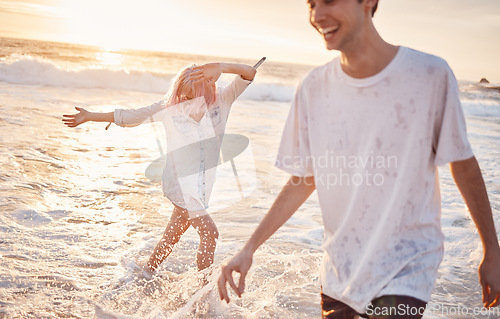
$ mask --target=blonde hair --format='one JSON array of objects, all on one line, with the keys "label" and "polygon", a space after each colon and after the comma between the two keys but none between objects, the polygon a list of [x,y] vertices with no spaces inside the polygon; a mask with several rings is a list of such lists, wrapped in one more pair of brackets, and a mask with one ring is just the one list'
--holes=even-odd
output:
[{"label": "blonde hair", "polygon": [[[164,106],[169,107],[174,106],[192,99],[203,97],[206,104],[206,108],[209,109],[216,103],[216,88],[215,84],[210,84],[203,80],[195,83],[190,77],[191,72],[193,72],[193,68],[195,65],[182,69],[173,80],[170,88],[164,99]],[[200,108],[204,105],[197,103],[200,106],[190,112],[198,113],[204,110]]]}]

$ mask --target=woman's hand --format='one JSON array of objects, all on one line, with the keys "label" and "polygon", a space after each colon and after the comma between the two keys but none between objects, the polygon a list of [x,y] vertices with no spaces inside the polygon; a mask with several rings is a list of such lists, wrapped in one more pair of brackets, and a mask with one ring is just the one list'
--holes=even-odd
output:
[{"label": "woman's hand", "polygon": [[89,121],[89,112],[84,109],[79,107],[75,107],[75,109],[80,112],[79,113],[72,115],[63,115],[63,119],[62,120],[66,126],[70,127],[76,127],[81,124],[86,122]]},{"label": "woman's hand", "polygon": [[193,67],[193,72],[190,73],[190,79],[194,82],[206,81],[209,84],[215,83],[219,78],[223,72],[222,63],[209,63],[202,65]]}]

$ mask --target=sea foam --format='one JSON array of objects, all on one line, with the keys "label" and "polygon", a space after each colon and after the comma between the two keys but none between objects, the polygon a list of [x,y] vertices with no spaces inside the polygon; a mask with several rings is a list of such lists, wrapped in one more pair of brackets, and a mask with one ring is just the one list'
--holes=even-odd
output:
[{"label": "sea foam", "polygon": [[[14,54],[0,59],[0,81],[15,84],[78,88],[101,88],[105,89],[139,91],[153,93],[166,93],[175,74],[169,74],[138,70],[130,70],[113,66],[94,65],[73,67],[60,65],[44,58],[25,55]],[[286,102],[291,101],[295,88],[291,86],[282,85],[274,83],[266,83],[258,82],[251,85],[240,98],[248,100]],[[228,84],[227,77],[218,81],[218,86],[224,86]]]}]

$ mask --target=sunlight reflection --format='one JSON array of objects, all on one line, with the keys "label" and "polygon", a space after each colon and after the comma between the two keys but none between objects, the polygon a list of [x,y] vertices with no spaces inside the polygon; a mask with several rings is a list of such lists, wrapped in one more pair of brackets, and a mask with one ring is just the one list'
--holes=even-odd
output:
[{"label": "sunlight reflection", "polygon": [[101,52],[97,54],[97,60],[101,61],[102,66],[103,65],[114,66],[121,65],[123,61],[123,55],[118,53],[106,51],[105,52]]}]

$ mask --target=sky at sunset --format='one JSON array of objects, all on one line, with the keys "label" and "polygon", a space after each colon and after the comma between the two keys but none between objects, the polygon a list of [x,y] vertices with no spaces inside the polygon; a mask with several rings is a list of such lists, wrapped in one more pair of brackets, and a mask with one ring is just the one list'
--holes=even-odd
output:
[{"label": "sky at sunset", "polygon": [[[128,48],[251,58],[255,59],[264,55],[273,60],[319,65],[331,59],[337,53],[327,51],[321,38],[308,23],[308,8],[305,0],[144,0],[140,1],[118,0],[0,0],[0,36],[100,45],[107,49]],[[407,46],[441,56],[447,60],[459,79],[476,80],[485,77],[500,84],[500,40],[500,0],[381,0],[374,21],[383,38],[392,43]]]}]

